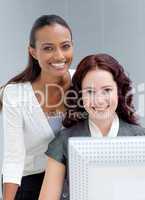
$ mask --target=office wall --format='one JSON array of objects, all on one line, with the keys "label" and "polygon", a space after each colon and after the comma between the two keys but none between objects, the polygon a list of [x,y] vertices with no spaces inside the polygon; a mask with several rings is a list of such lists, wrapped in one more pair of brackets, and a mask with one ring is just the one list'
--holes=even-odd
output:
[{"label": "office wall", "polygon": [[[90,0],[72,0],[64,0],[60,1],[56,0],[44,0],[40,1],[32,0],[28,1],[16,0],[11,1],[5,0],[1,0],[0,13],[1,13],[0,22],[1,26],[0,37],[0,54],[1,60],[0,69],[0,85],[23,69],[27,62],[27,47],[29,34],[32,24],[37,17],[43,14],[50,14],[54,13],[62,16],[68,21],[72,29],[74,36],[74,42],[75,52],[74,61],[71,68],[75,68],[76,65],[81,58],[89,54],[97,52],[104,52],[112,54],[115,57],[124,65],[130,76],[134,80],[135,100],[137,108],[141,117],[141,122],[144,127],[145,123],[145,113],[144,108],[145,100],[144,96],[145,92],[144,90],[145,58],[144,54],[145,50],[145,27],[143,21],[145,17],[145,0]],[[1,115],[0,118],[0,155],[2,155],[2,126]],[[2,156],[0,156],[0,165],[1,167]]]}]

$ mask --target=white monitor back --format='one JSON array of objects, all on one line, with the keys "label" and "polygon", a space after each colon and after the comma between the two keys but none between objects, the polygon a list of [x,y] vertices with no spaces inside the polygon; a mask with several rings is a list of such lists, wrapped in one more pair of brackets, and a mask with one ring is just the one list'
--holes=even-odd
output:
[{"label": "white monitor back", "polygon": [[69,164],[70,186],[70,200],[110,200],[145,200],[145,137],[143,136],[135,137],[120,137],[109,139],[96,139],[88,137],[89,138],[69,138]]}]

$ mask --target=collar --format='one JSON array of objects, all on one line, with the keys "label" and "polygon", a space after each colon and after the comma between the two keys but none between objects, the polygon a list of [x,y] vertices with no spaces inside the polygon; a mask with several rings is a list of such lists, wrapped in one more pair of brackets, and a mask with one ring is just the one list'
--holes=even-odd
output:
[{"label": "collar", "polygon": [[[118,135],[119,127],[119,119],[117,115],[118,114],[115,114],[111,127],[106,137],[116,137]],[[101,138],[103,137],[103,135],[100,130],[93,121],[89,118],[88,123],[89,121],[89,126],[90,132],[92,137],[96,137]]]}]

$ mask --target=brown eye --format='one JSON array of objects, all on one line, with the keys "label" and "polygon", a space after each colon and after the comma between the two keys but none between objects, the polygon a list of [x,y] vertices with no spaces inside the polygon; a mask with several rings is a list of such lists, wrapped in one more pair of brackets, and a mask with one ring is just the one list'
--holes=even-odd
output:
[{"label": "brown eye", "polygon": [[53,47],[47,46],[42,48],[44,49],[42,50],[50,52],[53,51]]},{"label": "brown eye", "polygon": [[66,44],[61,47],[65,50],[66,50],[70,48],[72,46],[70,44]]},{"label": "brown eye", "polygon": [[91,95],[95,94],[95,91],[91,90],[87,90],[87,93]]},{"label": "brown eye", "polygon": [[102,93],[106,94],[110,94],[112,92],[112,88],[108,88],[104,89],[104,92]]},{"label": "brown eye", "polygon": [[106,88],[105,91],[107,92],[111,92],[113,90],[110,88]]}]

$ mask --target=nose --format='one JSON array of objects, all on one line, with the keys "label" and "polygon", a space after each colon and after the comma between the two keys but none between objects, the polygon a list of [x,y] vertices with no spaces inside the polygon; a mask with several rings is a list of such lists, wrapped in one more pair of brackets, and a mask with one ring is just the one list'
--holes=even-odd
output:
[{"label": "nose", "polygon": [[64,61],[65,59],[65,57],[62,50],[58,48],[58,50],[57,48],[55,52],[54,53],[54,59],[57,61]]},{"label": "nose", "polygon": [[105,99],[104,95],[98,94],[100,95],[96,95],[94,101],[95,105],[98,106],[102,106],[106,105],[106,97]]}]

